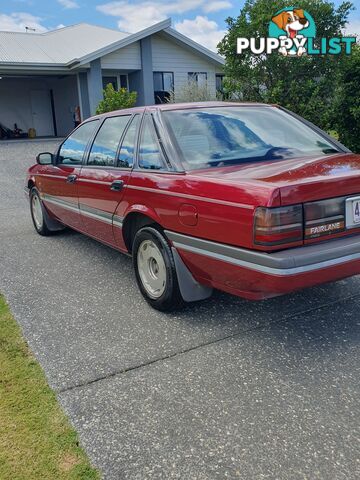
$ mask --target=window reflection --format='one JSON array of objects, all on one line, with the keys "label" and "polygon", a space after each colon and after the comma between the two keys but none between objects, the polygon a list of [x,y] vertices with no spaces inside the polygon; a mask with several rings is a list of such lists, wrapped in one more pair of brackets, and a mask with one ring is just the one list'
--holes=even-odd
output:
[{"label": "window reflection", "polygon": [[124,137],[120,151],[118,163],[119,167],[127,168],[131,168],[133,165],[134,159],[135,145],[137,128],[140,116],[136,115],[133,119]]},{"label": "window reflection", "polygon": [[115,166],[116,162],[116,155],[120,139],[131,116],[127,115],[128,116],[111,117],[105,120],[98,133],[92,146],[88,161],[88,165],[101,166]]},{"label": "window reflection", "polygon": [[81,164],[84,152],[87,145],[94,131],[98,124],[98,120],[94,120],[86,123],[82,125],[71,135],[68,138],[63,144],[60,149],[58,159],[58,163],[62,164],[77,165]]},{"label": "window reflection", "polygon": [[146,169],[158,170],[164,168],[164,164],[162,158],[154,132],[153,127],[151,124],[151,119],[147,116],[145,123],[143,131],[140,145],[139,158],[139,167]]}]

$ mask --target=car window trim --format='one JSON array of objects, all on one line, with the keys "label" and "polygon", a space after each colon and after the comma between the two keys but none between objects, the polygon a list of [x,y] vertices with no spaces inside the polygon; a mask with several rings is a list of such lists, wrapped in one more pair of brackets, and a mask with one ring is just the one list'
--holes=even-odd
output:
[{"label": "car window trim", "polygon": [[[99,118],[95,118],[83,122],[70,132],[59,146],[56,153],[55,162],[55,166],[62,165],[66,165],[71,167],[72,165],[59,163],[59,157],[60,151],[65,142],[81,127],[88,123],[95,122],[99,122],[101,125],[102,123]],[[83,155],[82,158],[81,163],[73,165],[75,167],[82,167],[86,153],[87,153],[88,146],[94,136],[94,133],[90,136],[90,137],[84,149]],[[97,132],[99,128],[95,128],[94,132],[96,132]]]},{"label": "car window trim", "polygon": [[[131,122],[131,121],[135,114],[133,113],[128,113],[121,115],[113,115],[105,116],[97,129],[87,150],[83,162],[82,168],[102,168],[100,169],[108,168],[112,167],[117,169],[116,164],[118,160],[119,149],[119,145],[121,145],[123,138],[124,134],[127,130]],[[97,136],[100,131],[106,120],[112,118],[124,117],[129,116],[129,119],[119,140],[117,147],[115,158],[115,164],[110,166],[102,165],[92,165],[88,164],[89,159],[91,151]]]},{"label": "car window trim", "polygon": [[[134,170],[145,172],[158,173],[168,173],[172,171],[169,168],[168,163],[165,158],[164,153],[159,140],[155,127],[153,118],[150,111],[144,112],[140,127],[138,138],[136,165],[134,168]],[[156,145],[157,145],[163,164],[165,168],[157,170],[155,170],[139,167],[139,159],[140,147],[144,130],[145,123],[147,118],[151,119],[150,120],[150,128],[152,131]]]},{"label": "car window trim", "polygon": [[[140,128],[142,121],[142,119],[143,113],[133,113],[130,120],[127,125],[121,138],[119,143],[117,152],[116,157],[116,163],[115,168],[128,171],[134,169],[136,158],[137,145],[139,136]],[[137,126],[136,126],[134,146],[134,152],[133,163],[131,167],[127,167],[119,166],[120,154],[124,139],[133,122],[134,121],[136,116],[139,116],[139,121]]]}]

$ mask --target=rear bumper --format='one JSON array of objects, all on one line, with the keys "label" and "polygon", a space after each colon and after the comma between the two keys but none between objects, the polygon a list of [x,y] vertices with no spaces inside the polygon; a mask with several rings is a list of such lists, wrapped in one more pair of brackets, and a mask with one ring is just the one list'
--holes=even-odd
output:
[{"label": "rear bumper", "polygon": [[336,280],[360,273],[360,236],[353,236],[286,250],[274,253],[267,253],[248,250],[167,231],[166,233],[180,253],[184,261],[197,280],[222,290],[252,299],[261,299],[283,294],[295,290],[318,284]]}]

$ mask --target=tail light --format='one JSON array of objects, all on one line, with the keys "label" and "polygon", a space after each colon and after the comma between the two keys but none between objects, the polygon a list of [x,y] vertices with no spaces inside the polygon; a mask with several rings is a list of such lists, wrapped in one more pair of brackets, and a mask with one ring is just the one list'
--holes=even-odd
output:
[{"label": "tail light", "polygon": [[255,244],[267,246],[273,246],[295,242],[303,241],[303,209],[302,205],[295,205],[276,208],[270,208],[260,207],[256,209],[254,224],[254,240]]},{"label": "tail light", "polygon": [[308,203],[304,204],[305,226],[305,238],[309,239],[341,232],[345,230],[346,227],[345,222],[345,198],[343,197]]}]

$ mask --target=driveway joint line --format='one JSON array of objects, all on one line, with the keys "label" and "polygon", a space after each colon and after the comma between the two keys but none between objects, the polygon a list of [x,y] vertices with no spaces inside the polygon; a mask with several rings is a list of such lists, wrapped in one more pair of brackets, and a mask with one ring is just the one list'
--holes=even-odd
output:
[{"label": "driveway joint line", "polygon": [[360,297],[360,294],[354,294],[331,302],[299,312],[287,315],[280,319],[270,322],[267,324],[254,327],[219,338],[190,347],[149,361],[114,372],[108,374],[86,382],[67,387],[57,390],[55,388],[56,394],[62,394],[80,388],[92,385],[92,384],[115,377],[115,376],[120,375],[166,360],[209,346],[215,344],[234,338],[241,335],[246,335],[251,332],[263,330],[270,325],[277,325],[289,320],[292,320],[301,315],[307,315],[311,313],[355,298]]}]

